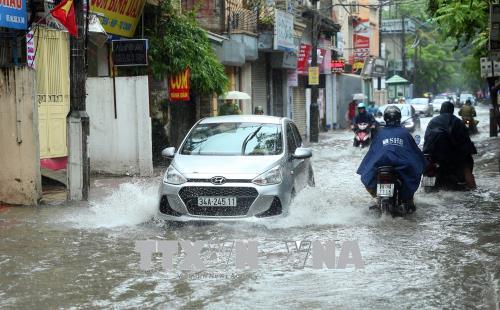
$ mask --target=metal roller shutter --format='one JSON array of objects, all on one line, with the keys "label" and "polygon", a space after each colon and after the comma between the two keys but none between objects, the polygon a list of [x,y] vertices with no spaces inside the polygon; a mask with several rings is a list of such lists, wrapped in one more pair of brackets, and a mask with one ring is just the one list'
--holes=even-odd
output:
[{"label": "metal roller shutter", "polygon": [[297,126],[303,138],[306,134],[307,125],[306,118],[306,97],[305,93],[306,85],[305,76],[299,76],[298,81],[298,87],[293,87],[293,113],[292,117]]},{"label": "metal roller shutter", "polygon": [[252,65],[252,99],[252,114],[255,107],[259,105],[263,107],[265,114],[269,114],[267,110],[267,96],[266,77],[266,73],[265,54],[260,53],[258,58]]}]

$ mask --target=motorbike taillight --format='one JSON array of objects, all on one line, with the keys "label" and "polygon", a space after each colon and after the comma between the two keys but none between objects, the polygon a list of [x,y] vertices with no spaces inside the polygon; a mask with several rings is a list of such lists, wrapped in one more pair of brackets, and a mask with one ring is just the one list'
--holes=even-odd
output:
[{"label": "motorbike taillight", "polygon": [[436,174],[437,170],[437,166],[436,164],[431,162],[431,163],[428,164],[426,168],[425,175],[429,177],[434,177]]}]

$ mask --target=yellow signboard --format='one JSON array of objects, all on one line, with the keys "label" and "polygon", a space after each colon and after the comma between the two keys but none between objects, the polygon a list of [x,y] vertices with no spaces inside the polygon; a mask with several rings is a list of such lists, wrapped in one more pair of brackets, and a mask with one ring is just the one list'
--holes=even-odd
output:
[{"label": "yellow signboard", "polygon": [[308,79],[309,85],[319,85],[319,67],[309,67],[309,72]]},{"label": "yellow signboard", "polygon": [[105,16],[100,17],[100,20],[106,32],[112,34],[125,37],[133,37],[146,0],[91,0],[91,11],[95,13],[101,13]]}]

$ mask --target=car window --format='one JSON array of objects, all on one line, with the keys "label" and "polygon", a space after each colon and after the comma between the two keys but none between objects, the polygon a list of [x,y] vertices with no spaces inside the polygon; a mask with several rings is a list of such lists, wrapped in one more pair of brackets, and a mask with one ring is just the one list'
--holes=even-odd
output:
[{"label": "car window", "polygon": [[[395,106],[399,108],[401,112],[402,117],[409,116],[413,115],[411,113],[411,112],[416,110],[409,104],[400,104],[398,105],[385,105],[379,108],[379,112],[381,112],[382,116],[385,110],[388,106]],[[415,112],[414,113],[415,115]]]},{"label": "car window", "polygon": [[295,137],[296,143],[297,146],[300,147],[302,146],[302,139],[298,129],[294,123],[290,123],[291,126]]},{"label": "car window", "polygon": [[239,122],[233,122],[231,123],[216,123],[198,124],[192,131],[187,138],[181,149],[181,154],[187,155],[277,155],[282,153],[283,149],[282,132],[280,124],[270,124]]},{"label": "car window", "polygon": [[429,101],[425,98],[416,98],[411,100],[411,104],[415,104],[419,105],[419,104],[421,105],[429,103],[427,102]]},{"label": "car window", "polygon": [[412,115],[411,111],[415,109],[410,105],[404,105],[400,107],[402,117],[406,116],[410,116]]},{"label": "car window", "polygon": [[297,147],[297,146],[294,135],[293,130],[290,123],[288,123],[286,127],[286,131],[287,147],[289,153],[292,154],[294,153]]}]

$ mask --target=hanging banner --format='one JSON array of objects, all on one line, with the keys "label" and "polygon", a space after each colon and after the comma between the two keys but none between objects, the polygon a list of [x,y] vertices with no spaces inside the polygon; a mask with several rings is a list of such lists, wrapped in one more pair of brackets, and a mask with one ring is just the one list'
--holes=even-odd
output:
[{"label": "hanging banner", "polygon": [[297,66],[297,70],[299,74],[308,74],[309,60],[312,48],[311,45],[305,44],[300,44],[300,48],[298,57]]},{"label": "hanging banner", "polygon": [[190,94],[190,73],[189,68],[176,75],[169,78],[169,97],[171,101],[189,101],[190,99],[189,92]]},{"label": "hanging banner", "polygon": [[15,29],[27,29],[27,21],[26,0],[11,0],[7,1],[5,0],[0,2],[0,27],[10,28]]},{"label": "hanging banner", "polygon": [[133,37],[146,0],[124,0],[120,1],[114,0],[91,0],[91,11],[95,13],[102,13],[104,16],[100,18],[101,23],[107,33],[125,37]]},{"label": "hanging banner", "polygon": [[294,18],[293,14],[288,13],[275,9],[275,20],[274,49],[276,50],[289,51],[287,52],[297,51],[294,43]]},{"label": "hanging banner", "polygon": [[26,35],[26,42],[27,62],[27,66],[33,69],[36,69],[35,58],[36,53],[35,48],[36,48],[35,43],[35,39],[33,30],[30,30]]},{"label": "hanging banner", "polygon": [[344,65],[344,60],[340,59],[341,60],[332,60],[331,65],[331,69],[332,73],[344,73],[345,63]]},{"label": "hanging banner", "polygon": [[297,70],[288,70],[288,74],[287,85],[289,87],[297,87],[298,85],[298,74]]},{"label": "hanging banner", "polygon": [[354,50],[353,69],[356,73],[360,73],[363,67],[365,58],[369,57],[370,53],[370,24],[368,19],[361,19],[354,24],[353,39]]},{"label": "hanging banner", "polygon": [[309,80],[308,81],[309,85],[319,85],[319,67],[309,67],[309,77],[308,75]]}]

